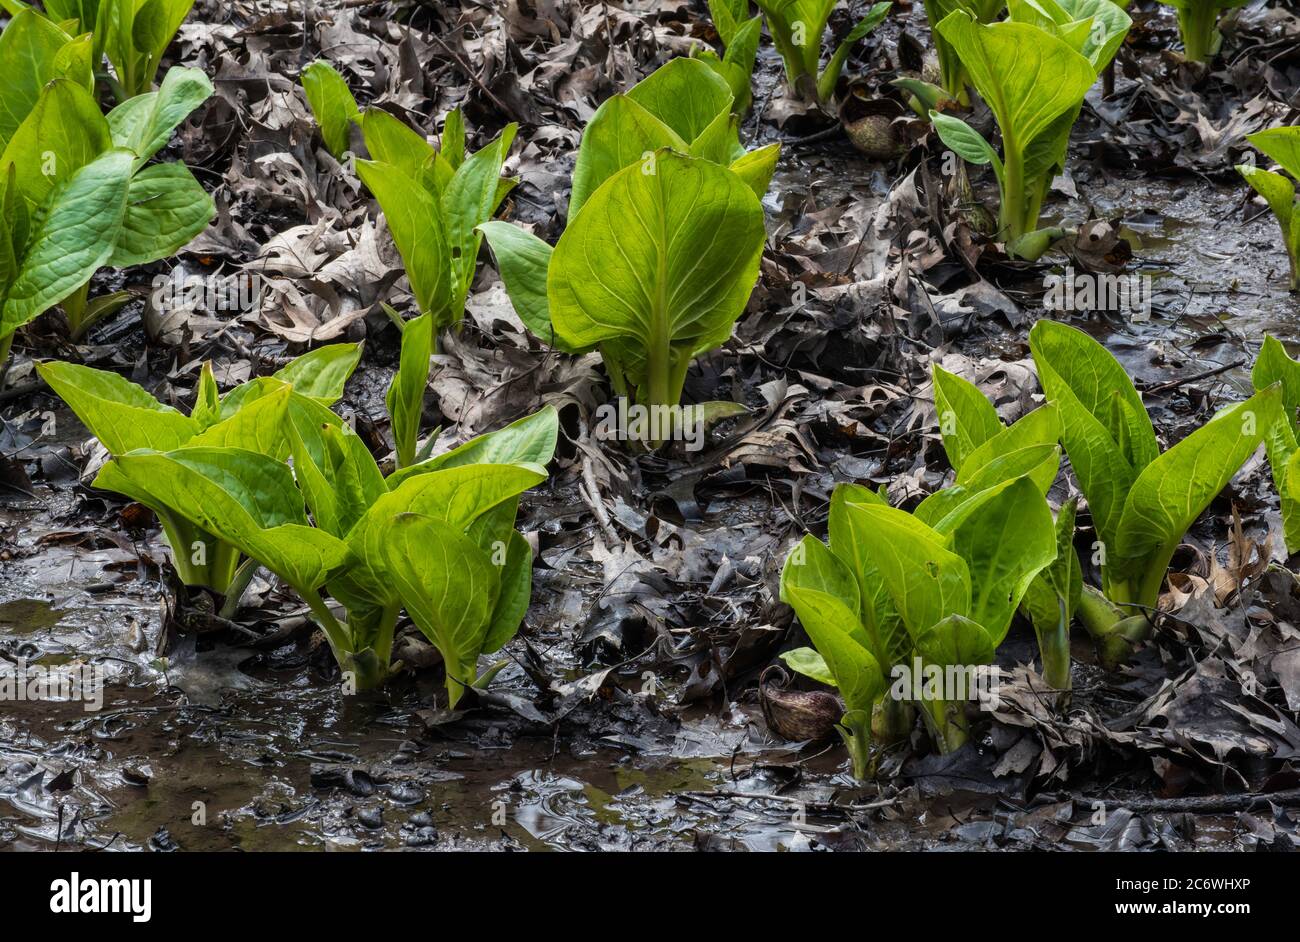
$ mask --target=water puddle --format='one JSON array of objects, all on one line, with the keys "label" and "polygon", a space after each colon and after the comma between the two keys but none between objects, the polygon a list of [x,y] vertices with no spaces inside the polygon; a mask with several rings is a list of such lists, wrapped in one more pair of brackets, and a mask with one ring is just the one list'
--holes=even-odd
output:
[{"label": "water puddle", "polygon": [[32,634],[59,624],[64,616],[49,603],[39,599],[16,599],[12,601],[0,603],[0,634],[19,636]]},{"label": "water puddle", "polygon": [[[1293,354],[1300,345],[1300,297],[1286,291],[1288,265],[1275,218],[1252,204],[1243,211],[1244,186],[1222,186],[1209,182],[1147,178],[1131,180],[1114,177],[1081,187],[1081,193],[1099,217],[1118,218],[1135,251],[1129,270],[1151,277],[1154,286],[1153,317],[1149,322],[1130,322],[1114,333],[1098,324],[1101,339],[1139,378],[1158,383],[1170,380],[1169,365],[1186,375],[1232,365],[1210,382],[1226,384],[1238,399],[1250,392],[1249,368],[1266,332],[1290,344]],[[1069,208],[1078,217],[1087,211],[1078,201]]]}]

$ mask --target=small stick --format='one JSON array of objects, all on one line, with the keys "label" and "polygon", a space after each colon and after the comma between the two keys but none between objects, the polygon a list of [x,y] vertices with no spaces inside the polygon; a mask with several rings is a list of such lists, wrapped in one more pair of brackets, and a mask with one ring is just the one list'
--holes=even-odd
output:
[{"label": "small stick", "polygon": [[1185,812],[1204,813],[1246,811],[1263,802],[1270,802],[1292,807],[1300,806],[1300,787],[1272,792],[1235,795],[1216,795],[1166,799],[1154,798],[1141,798],[1129,800],[1100,799],[1079,795],[1074,796],[1076,801],[1087,803],[1102,801],[1108,810],[1126,809],[1136,813],[1172,812]]},{"label": "small stick", "polygon": [[1228,371],[1244,366],[1247,361],[1242,359],[1203,372],[1195,375],[1171,381],[1146,390],[1144,394],[1154,395],[1163,393],[1186,384],[1213,377]]},{"label": "small stick", "polygon": [[584,485],[580,490],[607,538],[611,540],[613,545],[617,545],[622,542],[613,526],[607,510],[604,505],[599,488],[595,479],[594,470],[590,457],[584,456],[582,471],[582,477]]},{"label": "small stick", "polygon": [[703,790],[694,790],[681,793],[691,797],[704,798],[751,799],[776,801],[801,806],[813,811],[849,813],[876,809],[891,806],[896,803],[897,799],[885,799],[867,803],[842,805],[829,802],[806,801],[795,797],[775,794],[750,793],[732,790],[719,789],[711,791]]},{"label": "small stick", "polygon": [[508,116],[515,116],[514,112],[509,108],[490,90],[482,80],[461,57],[446,44],[441,37],[436,34],[430,35],[455,62],[466,77],[475,83],[501,112]]},{"label": "small stick", "polygon": [[843,133],[843,126],[837,122],[835,125],[802,137],[794,138],[783,138],[781,143],[786,145],[795,146],[810,144],[835,138]]}]

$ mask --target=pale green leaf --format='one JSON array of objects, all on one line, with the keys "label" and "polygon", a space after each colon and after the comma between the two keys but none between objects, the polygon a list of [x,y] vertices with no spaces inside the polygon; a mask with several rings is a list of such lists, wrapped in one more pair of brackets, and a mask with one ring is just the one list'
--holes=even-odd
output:
[{"label": "pale green leaf", "polygon": [[428,381],[433,342],[434,323],[432,314],[423,314],[407,323],[403,329],[399,368],[387,392],[386,403],[390,415],[398,469],[409,467],[414,463],[420,423],[423,413],[423,400]]},{"label": "pale green leaf", "polygon": [[[781,573],[780,586],[780,599],[789,603],[791,592],[796,589],[812,589],[835,598],[851,612],[858,613],[861,608],[857,581],[853,572],[830,551],[824,543],[807,534],[788,554]],[[842,627],[856,642],[869,650],[875,646],[857,617],[852,623],[846,623]]]},{"label": "pale green leaf", "polygon": [[344,562],[348,553],[344,542],[307,524],[301,495],[286,464],[269,456],[233,448],[186,448],[166,453],[137,452],[117,457],[103,467],[94,485],[122,493],[154,509],[176,514],[255,559],[300,591],[317,589],[329,573]]},{"label": "pale green leaf", "polygon": [[1246,140],[1282,167],[1293,179],[1300,180],[1300,126],[1281,126],[1267,129],[1247,135]]},{"label": "pale green leaf", "polygon": [[490,221],[479,226],[479,230],[486,236],[513,307],[523,323],[538,339],[564,352],[583,352],[562,346],[551,324],[547,294],[547,277],[553,250],[547,243],[515,225],[502,221]]},{"label": "pale green leaf", "polygon": [[57,53],[71,39],[66,33],[35,10],[30,8],[16,14],[0,34],[0,73],[5,79],[0,85],[0,148],[6,145],[19,126],[35,106],[43,87],[56,76],[55,63]]},{"label": "pale green leaf", "polygon": [[794,671],[821,683],[834,687],[837,683],[824,658],[814,648],[800,647],[781,653],[780,658]]},{"label": "pale green leaf", "polygon": [[491,654],[498,650],[516,634],[526,614],[531,599],[532,577],[531,571],[533,559],[532,550],[527,540],[519,533],[511,530],[506,541],[504,562],[499,565],[500,587],[489,625],[481,644],[481,654]]},{"label": "pale green leaf", "polygon": [[851,517],[857,515],[864,535],[861,539],[877,566],[891,598],[911,637],[915,639],[931,626],[950,614],[969,615],[972,595],[971,575],[966,561],[945,547],[946,541],[941,535],[903,511],[885,506],[847,503],[846,510]]},{"label": "pale green leaf", "polygon": [[780,144],[771,144],[746,153],[730,163],[728,168],[740,177],[745,184],[761,199],[768,191],[780,154]]},{"label": "pale green leaf", "polygon": [[885,690],[885,681],[879,664],[867,649],[854,640],[849,630],[856,621],[856,616],[836,598],[811,588],[790,588],[788,601],[823,660],[850,711],[858,710],[868,713]]},{"label": "pale green leaf", "polygon": [[[999,431],[972,451],[963,463],[957,476],[957,484],[967,484],[981,476],[985,468],[995,461],[1023,449],[1046,445],[1053,446],[1061,439],[1062,427],[1058,408],[1051,402],[1027,413],[1011,426]],[[1045,492],[1055,478],[1053,470],[1040,489]],[[998,480],[1007,480],[1011,475],[1004,475]]]},{"label": "pale green leaf", "polygon": [[548,279],[549,310],[557,335],[572,348],[613,340],[637,346],[647,362],[623,364],[631,384],[639,388],[655,382],[668,403],[680,396],[680,377],[672,389],[671,375],[683,376],[690,356],[724,343],[746,305],[756,279],[765,236],[762,205],[735,174],[710,162],[659,152],[654,175],[643,174],[640,165],[625,169],[600,188],[561,238],[553,256]]},{"label": "pale green leaf", "polygon": [[[1262,442],[1266,431],[1280,416],[1282,389],[1274,385],[1219,415],[1161,455],[1139,474],[1126,498],[1109,564],[1130,579],[1141,577],[1149,587],[1154,582],[1156,590],[1171,557],[1192,523],[1200,516]],[[1148,605],[1156,600],[1148,596]]]},{"label": "pale green leaf", "polygon": [[347,541],[358,562],[348,573],[349,584],[337,592],[331,582],[331,592],[341,596],[345,591],[356,600],[367,599],[380,607],[394,601],[393,592],[384,575],[383,552],[387,521],[399,513],[413,513],[442,518],[460,532],[465,532],[476,519],[502,503],[509,501],[546,478],[545,470],[537,466],[514,465],[470,465],[450,468],[411,477],[396,488],[378,497],[348,533]]},{"label": "pale green leaf", "polygon": [[948,616],[925,631],[917,640],[918,651],[924,663],[944,667],[968,667],[990,663],[993,659],[998,644],[979,623],[959,614]]},{"label": "pale green leaf", "polygon": [[285,427],[289,441],[295,475],[317,526],[336,536],[344,537],[368,509],[388,488],[374,459],[359,436],[317,401],[296,395],[290,398]]},{"label": "pale green leaf", "polygon": [[1266,335],[1251,374],[1255,391],[1262,391],[1277,383],[1281,383],[1282,401],[1278,419],[1266,430],[1265,443],[1276,489],[1280,498],[1286,544],[1290,552],[1300,551],[1300,494],[1289,486],[1288,469],[1297,450],[1296,432],[1300,414],[1300,363],[1290,358],[1282,344],[1274,337]]},{"label": "pale green leaf", "polygon": [[176,127],[211,96],[214,86],[200,69],[176,67],[168,70],[158,91],[150,92],[131,98],[115,107],[107,117],[115,145],[133,150],[137,156],[137,167],[141,165],[166,145]]},{"label": "pale green leaf", "polygon": [[417,627],[441,653],[446,671],[450,706],[454,708],[466,686],[472,684],[477,674],[476,666],[491,620],[500,585],[500,574],[483,552],[452,526],[441,519],[410,513],[394,516],[385,528],[383,561],[397,593]]},{"label": "pale green leaf", "polygon": [[601,185],[620,171],[635,164],[641,164],[650,155],[665,147],[685,153],[691,142],[685,141],[664,122],[627,95],[616,95],[604,102],[584,129],[573,174],[568,214],[570,226],[577,219],[582,208]]},{"label": "pale green leaf", "polygon": [[1057,552],[1053,519],[1044,497],[1028,478],[1018,478],[989,500],[983,502],[952,531],[950,548],[966,562],[970,574],[972,596],[969,610],[964,612],[987,632],[996,647],[1007,634],[1013,616],[1032,580],[1055,561]]},{"label": "pale green leaf", "polygon": [[462,162],[443,192],[443,205],[448,243],[455,278],[451,316],[456,323],[462,315],[465,297],[473,277],[482,236],[477,230],[492,217],[497,205],[501,171],[518,126],[511,123],[488,145]]},{"label": "pale green leaf", "polygon": [[434,146],[420,134],[386,111],[373,107],[362,112],[359,120],[367,150],[374,161],[391,165],[419,184],[433,196],[440,191],[435,170],[438,154]]},{"label": "pale green leaf", "polygon": [[934,364],[932,369],[934,402],[945,452],[953,469],[961,472],[969,455],[1003,430],[1003,425],[994,407],[974,384]]},{"label": "pale green leaf", "polygon": [[942,533],[949,533],[976,509],[978,502],[989,499],[1011,482],[1021,477],[1029,477],[1041,494],[1046,494],[1058,474],[1061,454],[1059,447],[1043,444],[1019,448],[993,458],[965,481],[935,492],[924,499],[914,512],[916,518]]},{"label": "pale green leaf", "polygon": [[295,393],[331,405],[343,396],[345,386],[360,360],[363,346],[359,343],[341,343],[322,346],[296,358],[273,375],[275,379],[293,386]]},{"label": "pale green leaf", "polygon": [[1058,628],[1063,611],[1067,628],[1078,605],[1082,587],[1081,565],[1073,544],[1078,499],[1072,499],[1062,506],[1058,513],[1055,526],[1057,555],[1055,560],[1031,583],[1022,601],[1022,607],[1033,623],[1039,638],[1047,637]]},{"label": "pale green leaf", "polygon": [[1278,220],[1284,233],[1288,232],[1295,208],[1296,196],[1296,187],[1293,182],[1280,174],[1249,165],[1240,165],[1236,169],[1248,183],[1266,202]]},{"label": "pale green leaf", "polygon": [[[427,471],[476,464],[520,464],[545,467],[551,461],[556,447],[559,431],[559,414],[553,406],[547,405],[536,413],[518,420],[499,430],[481,435],[450,451],[421,463],[418,467]],[[390,477],[390,488],[397,485]]]},{"label": "pale green leaf", "polygon": [[53,191],[47,208],[30,239],[17,276],[11,285],[0,314],[0,336],[4,336],[44,312],[90,280],[96,270],[109,261],[125,215],[133,158],[132,152],[114,148],[90,163]]},{"label": "pale green leaf", "polygon": [[705,64],[696,59],[680,57],[670,60],[627,92],[625,96],[665,124],[687,145],[696,140],[720,113],[730,113],[733,97],[726,82]]},{"label": "pale green leaf", "polygon": [[439,325],[451,324],[452,271],[450,250],[442,214],[435,198],[417,182],[394,165],[372,161],[357,160],[357,173],[379,203],[401,257],[421,314],[430,314]]},{"label": "pale green leaf", "polygon": [[932,110],[930,114],[930,118],[943,144],[967,162],[977,166],[992,165],[1000,182],[1005,177],[1002,162],[996,152],[983,136],[964,121],[956,117]]},{"label": "pale green leaf", "polygon": [[131,37],[134,47],[146,61],[145,82],[151,81],[159,59],[178,31],[194,4],[194,0],[146,0],[142,3],[136,0],[137,6],[131,29]]},{"label": "pale green leaf", "polygon": [[183,163],[167,163],[147,166],[134,175],[130,184],[126,214],[109,265],[116,267],[126,267],[151,263],[174,254],[201,233],[216,215],[215,203]]},{"label": "pale green leaf", "polygon": [[1060,408],[1062,440],[1103,541],[1113,544],[1126,497],[1135,477],[1157,457],[1158,449],[1152,424],[1126,371],[1100,344],[1079,330],[1057,322],[1040,320],[1030,332],[1030,347],[1046,396]]},{"label": "pale green leaf", "polygon": [[168,451],[179,447],[199,433],[199,423],[175,409],[159,402],[141,387],[114,373],[66,362],[49,361],[36,366],[42,378],[68,405],[82,422],[114,457],[138,449]]},{"label": "pale green leaf", "polygon": [[1021,152],[1061,114],[1076,106],[1098,77],[1091,63],[1062,40],[1028,24],[1005,22],[983,25],[968,13],[960,11],[948,15],[938,26],[938,32],[954,47],[972,82],[994,114],[1008,151]]},{"label": "pale green leaf", "polygon": [[45,204],[57,186],[66,182],[78,171],[107,151],[113,144],[109,127],[93,96],[80,85],[65,79],[57,79],[47,85],[30,113],[14,133],[0,159],[0,173],[13,166],[20,191],[33,207]]},{"label": "pale green leaf", "polygon": [[279,389],[252,401],[233,415],[210,426],[185,443],[184,447],[230,447],[263,454],[282,460],[287,457],[288,447],[284,427],[285,416],[292,390],[288,385],[282,385]]},{"label": "pale green leaf", "polygon": [[355,119],[359,117],[360,112],[344,78],[328,62],[317,60],[303,69],[300,78],[309,106],[321,130],[322,139],[328,151],[338,160],[349,149],[350,130]]}]

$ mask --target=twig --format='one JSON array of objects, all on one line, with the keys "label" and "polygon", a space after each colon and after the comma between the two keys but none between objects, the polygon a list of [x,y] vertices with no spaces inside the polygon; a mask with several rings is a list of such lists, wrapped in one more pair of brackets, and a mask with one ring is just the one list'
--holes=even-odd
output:
[{"label": "twig", "polygon": [[1178,379],[1145,390],[1145,394],[1154,395],[1163,393],[1187,384],[1210,378],[1245,365],[1246,359],[1241,359],[1191,376]]},{"label": "twig", "polygon": [[719,789],[715,790],[692,790],[681,793],[687,796],[699,798],[753,799],[775,801],[800,806],[810,811],[848,813],[866,811],[891,806],[896,803],[898,799],[884,799],[868,803],[843,805],[830,802],[821,802],[807,801],[794,797],[775,794],[749,793],[734,790]]},{"label": "twig", "polygon": [[1268,793],[1200,796],[1166,799],[1155,798],[1122,800],[1114,799],[1103,799],[1075,794],[1075,800],[1089,805],[1100,800],[1108,810],[1126,809],[1136,813],[1168,812],[1172,813],[1187,812],[1201,813],[1247,811],[1259,804],[1267,802],[1295,807],[1300,805],[1300,788],[1293,788]]},{"label": "twig", "polygon": [[843,126],[837,123],[832,126],[805,136],[796,138],[781,138],[782,145],[797,146],[810,144],[832,139],[843,134]]},{"label": "twig", "polygon": [[486,85],[482,80],[458,54],[454,51],[436,34],[431,34],[433,38],[454,61],[466,76],[477,85],[499,110],[505,115],[518,117],[513,110],[506,106]]},{"label": "twig", "polygon": [[584,486],[579,488],[602,530],[613,545],[618,545],[621,541],[613,526],[607,510],[604,505],[598,485],[595,478],[593,465],[589,456],[583,456],[582,478]]}]

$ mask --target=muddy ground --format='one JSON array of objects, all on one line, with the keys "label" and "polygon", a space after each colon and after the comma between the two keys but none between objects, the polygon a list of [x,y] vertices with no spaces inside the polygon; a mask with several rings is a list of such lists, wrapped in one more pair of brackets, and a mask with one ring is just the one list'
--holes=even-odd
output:
[{"label": "muddy ground", "polygon": [[[687,399],[741,399],[754,413],[716,429],[703,452],[635,456],[590,436],[594,408],[610,396],[598,359],[557,356],[524,332],[485,253],[462,336],[445,340],[427,396],[426,424],[446,446],[555,403],[565,428],[550,482],[524,497],[519,526],[538,537],[533,606],[491,691],[452,716],[440,707],[441,674],[429,650],[408,627],[398,653],[415,668],[377,696],[342,697],[337,672],[292,594],[259,579],[234,624],[211,618],[210,601],[178,586],[152,516],[86,484],[105,456],[77,421],[35,378],[30,359],[60,356],[119,371],[184,405],[206,359],[224,386],[273,370],[312,341],[366,339],[366,355],[341,407],[383,453],[383,393],[396,365],[396,335],[376,303],[412,304],[384,227],[352,176],[321,150],[295,76],[318,55],[339,65],[356,93],[434,131],[448,108],[464,106],[475,147],[515,120],[523,125],[508,169],[523,178],[505,213],[553,241],[561,230],[579,129],[601,100],[712,34],[700,3],[666,0],[608,4],[550,0],[296,3],[199,0],[171,53],[214,76],[217,94],[171,143],[218,200],[218,222],[172,264],[102,276],[104,290],[125,282],[140,298],[74,349],[48,316],[19,336],[0,402],[0,656],[44,664],[97,664],[108,679],[102,711],[77,702],[0,704],[0,845],[13,848],[204,849],[1291,849],[1300,815],[1300,585],[1286,567],[1277,501],[1261,454],[1249,463],[1180,550],[1156,637],[1120,675],[1100,671],[1085,635],[1075,634],[1074,701],[1059,715],[1042,695],[1032,630],[1018,623],[998,654],[1005,673],[1000,708],[979,718],[971,744],[951,757],[932,755],[921,735],[887,753],[877,782],[855,785],[838,743],[788,743],[767,728],[757,694],[760,673],[803,638],[774,592],[782,558],[805,531],[824,536],[827,500],[836,481],[884,483],[907,505],[948,479],[926,379],[934,359],[977,379],[1009,421],[1036,403],[1027,329],[1043,312],[1044,277],[1065,268],[1149,274],[1154,291],[1149,322],[1114,313],[1056,314],[1090,330],[1130,369],[1167,444],[1249,390],[1249,368],[1265,331],[1300,345],[1300,298],[1288,294],[1277,226],[1232,171],[1250,131],[1295,120],[1300,107],[1300,19],[1281,3],[1251,3],[1228,22],[1225,57],[1208,76],[1178,62],[1172,11],[1138,1],[1113,97],[1094,88],[1048,211],[1082,233],[1035,265],[1007,261],[942,174],[942,147],[915,122],[898,123],[898,156],[881,163],[854,150],[836,121],[785,101],[778,58],[764,45],[746,139],[786,142],[767,206],[770,239],[760,283],[731,343],[691,368]],[[234,318],[202,309],[161,313],[147,303],[153,277],[175,265],[190,273],[257,273],[264,287],[257,307]],[[855,50],[842,93],[872,98],[928,44],[922,5],[899,3],[891,20]],[[971,175],[975,197],[990,197],[990,179]],[[1064,473],[1051,499],[1074,493]]]}]

